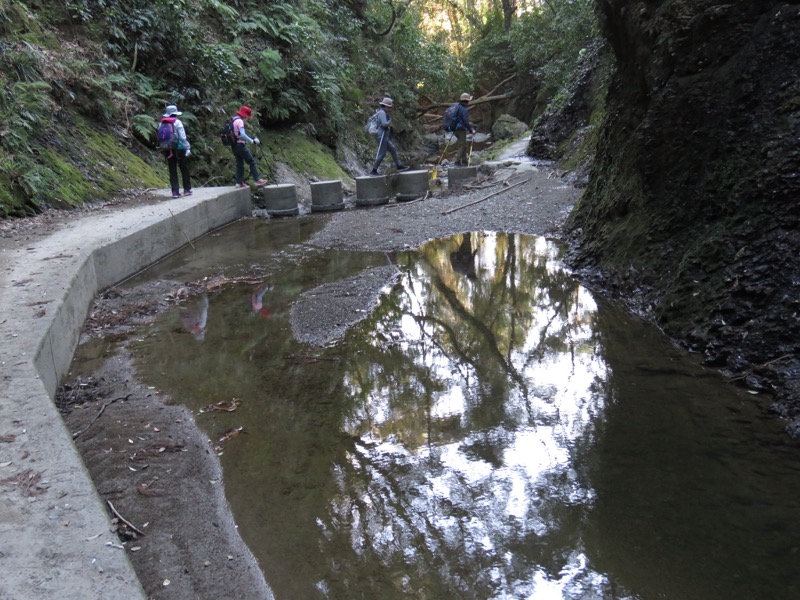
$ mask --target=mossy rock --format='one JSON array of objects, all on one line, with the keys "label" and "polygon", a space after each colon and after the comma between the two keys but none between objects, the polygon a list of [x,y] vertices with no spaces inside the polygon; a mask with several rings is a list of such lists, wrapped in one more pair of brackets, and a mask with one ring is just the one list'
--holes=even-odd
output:
[{"label": "mossy rock", "polygon": [[510,115],[504,114],[499,117],[492,126],[492,134],[495,140],[499,140],[516,139],[523,135],[528,129],[527,125],[521,121]]}]

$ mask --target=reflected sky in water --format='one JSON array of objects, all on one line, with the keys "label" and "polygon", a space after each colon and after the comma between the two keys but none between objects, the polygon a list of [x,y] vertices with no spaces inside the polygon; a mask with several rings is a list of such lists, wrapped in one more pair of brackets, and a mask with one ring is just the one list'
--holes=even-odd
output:
[{"label": "reflected sky in water", "polygon": [[[602,411],[602,399],[591,394],[592,383],[605,377],[606,367],[598,354],[591,324],[596,305],[590,295],[567,275],[558,262],[558,249],[542,239],[496,234],[472,234],[427,244],[418,255],[400,257],[401,277],[376,319],[355,333],[357,352],[373,358],[352,364],[352,372],[344,371],[344,393],[358,401],[342,425],[357,441],[339,472],[339,494],[331,503],[331,516],[319,519],[323,531],[332,532],[335,523],[350,522],[350,543],[357,556],[378,555],[387,564],[419,563],[425,570],[437,567],[425,577],[440,579],[442,593],[485,598],[550,598],[573,586],[602,589],[604,578],[587,567],[581,545],[548,552],[546,565],[523,550],[530,539],[560,535],[561,524],[541,509],[555,501],[576,506],[590,503],[594,492],[579,481],[569,454],[577,439],[590,435],[593,416]],[[424,594],[410,576],[400,589],[407,594]],[[428,537],[421,548],[414,540],[421,535]],[[394,509],[389,501],[398,501],[402,510]],[[395,473],[388,482],[383,473]]]},{"label": "reflected sky in water", "polygon": [[[265,246],[258,284],[232,286],[209,293],[204,336],[200,339],[181,326],[181,310],[166,314],[133,346],[143,378],[194,409],[235,398],[243,402],[234,413],[201,413],[196,419],[216,442],[227,429],[243,426],[246,432],[223,446],[226,491],[242,535],[259,560],[277,599],[346,598],[582,599],[587,598],[786,598],[799,591],[796,570],[800,530],[793,520],[800,503],[796,449],[754,398],[729,386],[672,347],[655,331],[581,287],[560,264],[558,247],[540,238],[498,233],[466,234],[428,243],[418,251],[396,254],[329,252],[302,246],[307,227],[293,241],[276,246],[267,229],[247,224],[207,243],[230,246],[236,260],[221,266],[218,250],[210,264],[177,255],[157,273],[165,278],[173,267],[185,278],[223,268],[228,275],[253,272],[253,250]],[[389,262],[397,269],[373,311],[343,338],[321,349],[300,344],[292,336],[291,310],[299,298]],[[264,289],[265,315],[252,309],[253,295]]]}]

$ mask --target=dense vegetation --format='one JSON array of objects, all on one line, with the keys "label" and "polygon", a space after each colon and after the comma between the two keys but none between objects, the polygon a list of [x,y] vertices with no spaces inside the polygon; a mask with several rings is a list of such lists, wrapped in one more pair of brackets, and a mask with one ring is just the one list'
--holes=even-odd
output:
[{"label": "dense vegetation", "polygon": [[[231,157],[217,142],[217,132],[225,118],[245,102],[256,110],[258,130],[291,130],[295,140],[308,139],[327,146],[339,156],[348,147],[360,158],[366,157],[362,122],[377,98],[389,93],[396,101],[395,128],[411,147],[424,121],[416,117],[453,99],[463,90],[491,98],[484,115],[488,126],[501,109],[530,122],[550,102],[561,102],[581,53],[597,36],[592,0],[497,0],[479,5],[470,1],[324,0],[283,0],[263,3],[252,0],[69,0],[64,3],[27,0],[0,0],[0,217],[33,213],[50,206],[66,207],[108,197],[125,188],[164,187],[165,176],[153,144],[156,125],[165,103],[178,103],[193,144],[192,172],[199,182],[229,183]],[[269,153],[263,157],[267,172],[274,166]]]}]

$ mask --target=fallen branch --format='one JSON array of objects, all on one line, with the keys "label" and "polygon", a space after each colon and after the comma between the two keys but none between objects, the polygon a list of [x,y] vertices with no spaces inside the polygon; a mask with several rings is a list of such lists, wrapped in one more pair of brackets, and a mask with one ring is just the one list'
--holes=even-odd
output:
[{"label": "fallen branch", "polygon": [[[782,361],[787,358],[791,358],[794,356],[791,354],[787,354],[770,360],[764,363],[753,367],[757,369],[766,367],[776,362]],[[744,379],[748,376],[752,374],[752,369],[748,369],[744,374],[731,378],[727,379],[726,382],[729,383],[739,380]]]},{"label": "fallen branch", "polygon": [[195,250],[196,250],[191,240],[178,223],[177,218],[176,220],[174,213],[170,210],[172,209],[168,209],[168,210],[172,216],[172,217],[175,222],[176,226],[183,235],[187,240],[187,241],[194,251]]},{"label": "fallen branch", "polygon": [[430,190],[428,190],[423,197],[411,201],[403,202],[397,202],[394,204],[388,204],[383,207],[385,208],[392,208],[400,206],[405,206],[426,200],[430,194]]},{"label": "fallen branch", "polygon": [[[487,93],[469,102],[468,106],[471,108],[478,105],[499,100],[503,100],[520,96],[521,94],[517,92],[510,92],[503,94],[494,94],[496,90],[515,78],[517,75],[511,75],[499,83]],[[433,110],[449,107],[453,103],[452,101],[444,102],[428,99],[430,103],[423,108],[418,109],[416,117],[418,120]],[[440,114],[435,117],[440,119]]]},{"label": "fallen branch", "polygon": [[106,408],[111,404],[119,400],[126,400],[133,394],[128,394],[127,396],[115,398],[109,401],[103,405],[98,413],[89,423],[85,428],[76,432],[72,434],[72,439],[74,440],[87,431],[91,426],[103,413]]},{"label": "fallen branch", "polygon": [[107,504],[108,504],[111,510],[117,518],[121,521],[133,531],[144,538],[144,533],[127,520],[119,513],[110,500],[107,500]]},{"label": "fallen branch", "polygon": [[326,361],[337,362],[341,360],[339,357],[326,357],[318,355],[297,355],[293,354],[283,356],[283,359],[288,360],[315,361]]},{"label": "fallen branch", "polygon": [[511,185],[505,188],[492,193],[480,199],[470,203],[457,207],[447,210],[442,212],[443,215],[446,215],[456,211],[479,203],[499,194],[509,190],[522,184],[527,182],[531,179],[529,178]]}]

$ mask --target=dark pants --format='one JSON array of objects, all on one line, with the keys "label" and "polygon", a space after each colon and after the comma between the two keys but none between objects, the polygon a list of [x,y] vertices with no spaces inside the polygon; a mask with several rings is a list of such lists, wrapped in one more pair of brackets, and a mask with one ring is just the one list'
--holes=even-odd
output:
[{"label": "dark pants", "polygon": [[467,161],[467,133],[466,129],[458,129],[455,131],[455,135],[457,142],[457,162],[466,165]]},{"label": "dark pants", "polygon": [[231,148],[236,161],[236,183],[241,184],[245,182],[244,171],[245,162],[249,167],[249,171],[250,175],[254,181],[258,181],[260,178],[255,160],[246,144],[241,143],[237,143]]},{"label": "dark pants", "polygon": [[192,190],[189,171],[185,154],[185,150],[165,150],[163,153],[168,165],[170,183],[173,194],[176,194],[180,192],[178,173],[179,168],[183,183],[184,193]]},{"label": "dark pants", "polygon": [[378,149],[376,158],[374,163],[373,170],[377,170],[384,158],[387,152],[391,155],[394,162],[397,167],[400,167],[402,163],[399,160],[396,148],[392,142],[391,143],[389,132],[384,130],[375,136],[378,143]]}]

